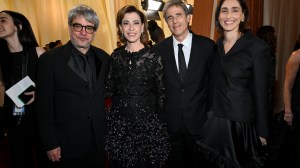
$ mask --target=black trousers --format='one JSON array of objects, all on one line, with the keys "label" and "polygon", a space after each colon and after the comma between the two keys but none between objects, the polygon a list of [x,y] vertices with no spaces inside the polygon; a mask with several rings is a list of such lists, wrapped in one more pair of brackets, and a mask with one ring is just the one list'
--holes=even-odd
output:
[{"label": "black trousers", "polygon": [[33,128],[30,123],[29,126],[27,123],[23,123],[18,126],[12,126],[7,129],[8,140],[11,157],[11,162],[12,168],[33,168],[34,166],[34,137],[33,133],[32,135]]},{"label": "black trousers", "polygon": [[170,139],[169,137],[169,141],[171,145],[171,149],[168,161],[167,162],[167,168],[201,168],[201,167],[205,168],[206,161],[205,161],[203,157],[199,156],[199,155],[196,151],[196,142],[200,137],[200,135],[192,135],[187,131],[183,118],[181,120],[180,127],[179,131],[175,133],[169,133]]},{"label": "black trousers", "polygon": [[[22,120],[19,120],[19,117],[16,117],[10,120],[10,123],[7,129],[8,141],[10,149],[11,163],[12,168],[36,168],[34,167],[43,168],[50,168],[51,163],[48,159],[45,151],[43,151],[40,142],[39,143],[33,116],[29,114],[27,114],[22,117]],[[17,121],[22,121],[17,125]]]},{"label": "black trousers", "polygon": [[[105,168],[105,154],[104,150],[99,152],[97,149],[96,144],[94,138],[91,138],[91,144],[88,153],[82,157],[78,158],[64,159],[62,158],[60,162],[57,163],[57,168]],[[93,137],[92,132],[90,137]]]}]

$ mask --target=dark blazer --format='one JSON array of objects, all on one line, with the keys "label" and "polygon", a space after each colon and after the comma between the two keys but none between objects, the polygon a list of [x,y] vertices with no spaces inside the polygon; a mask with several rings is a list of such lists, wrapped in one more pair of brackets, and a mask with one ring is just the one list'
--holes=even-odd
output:
[{"label": "dark blazer", "polygon": [[215,45],[214,41],[206,37],[194,34],[193,33],[191,52],[186,76],[183,82],[181,82],[178,72],[174,54],[173,43],[173,38],[170,36],[154,46],[162,56],[165,76],[166,95],[165,112],[165,116],[169,132],[173,133],[177,132],[180,126],[181,119],[182,117],[189,133],[195,135],[199,135],[203,123],[206,119],[207,90],[207,85],[208,73],[212,59],[215,53]]},{"label": "dark blazer", "polygon": [[37,121],[40,135],[43,143],[46,150],[50,150],[60,146],[62,149],[62,157],[69,158],[81,157],[89,150],[91,141],[90,136],[93,131],[98,151],[104,152],[104,138],[106,131],[106,124],[104,104],[104,81],[108,71],[109,57],[107,53],[100,49],[93,46],[91,48],[95,55],[96,73],[97,77],[95,85],[91,93],[85,76],[72,52],[75,48],[70,41],[67,44],[44,53],[39,57],[37,78],[36,105]]},{"label": "dark blazer", "polygon": [[251,31],[248,31],[238,40],[228,53],[224,54],[223,40],[222,38],[218,40],[218,55],[215,60],[213,69],[217,69],[216,75],[214,75],[216,83],[216,87],[214,97],[214,102],[213,107],[215,115],[235,121],[246,122],[255,122],[259,135],[266,138],[268,134],[269,124],[269,120],[273,114],[269,114],[269,92],[271,72],[271,52],[269,46],[265,44],[262,40],[252,35]]}]

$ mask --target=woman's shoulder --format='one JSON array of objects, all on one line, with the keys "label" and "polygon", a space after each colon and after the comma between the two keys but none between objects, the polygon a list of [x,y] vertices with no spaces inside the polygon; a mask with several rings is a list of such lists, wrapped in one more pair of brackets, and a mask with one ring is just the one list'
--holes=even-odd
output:
[{"label": "woman's shoulder", "polygon": [[293,51],[292,54],[291,54],[289,59],[292,61],[300,64],[300,49]]},{"label": "woman's shoulder", "polygon": [[292,55],[294,55],[296,57],[300,57],[300,49],[293,51]]}]

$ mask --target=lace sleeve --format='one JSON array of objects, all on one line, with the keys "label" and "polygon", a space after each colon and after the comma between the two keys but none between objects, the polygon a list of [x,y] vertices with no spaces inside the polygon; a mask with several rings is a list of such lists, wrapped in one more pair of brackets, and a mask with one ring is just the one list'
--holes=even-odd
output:
[{"label": "lace sleeve", "polygon": [[113,73],[113,59],[111,55],[110,60],[109,71],[107,77],[105,81],[105,106],[108,111],[110,110],[111,106],[111,99],[113,95],[114,86]]},{"label": "lace sleeve", "polygon": [[159,106],[158,111],[159,113],[163,113],[162,112],[164,106],[165,96],[165,87],[164,76],[163,67],[162,58],[160,54],[154,53],[155,55],[155,71],[155,83],[156,87],[155,91],[156,97],[156,101]]}]

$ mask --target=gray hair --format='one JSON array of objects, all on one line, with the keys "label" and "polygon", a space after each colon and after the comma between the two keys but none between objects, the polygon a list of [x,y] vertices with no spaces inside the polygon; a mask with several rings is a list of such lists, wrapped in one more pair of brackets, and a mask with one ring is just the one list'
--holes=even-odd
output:
[{"label": "gray hair", "polygon": [[97,30],[99,26],[99,19],[95,11],[90,7],[86,5],[81,5],[83,4],[76,6],[69,11],[68,16],[68,25],[71,26],[72,26],[72,22],[74,18],[78,16],[82,16],[89,22],[94,24],[95,30]]},{"label": "gray hair", "polygon": [[181,7],[184,11],[187,17],[189,15],[189,11],[187,7],[183,2],[182,0],[169,0],[169,1],[165,3],[163,10],[163,16],[166,22],[167,20],[167,18],[166,13],[169,8],[174,6]]}]

